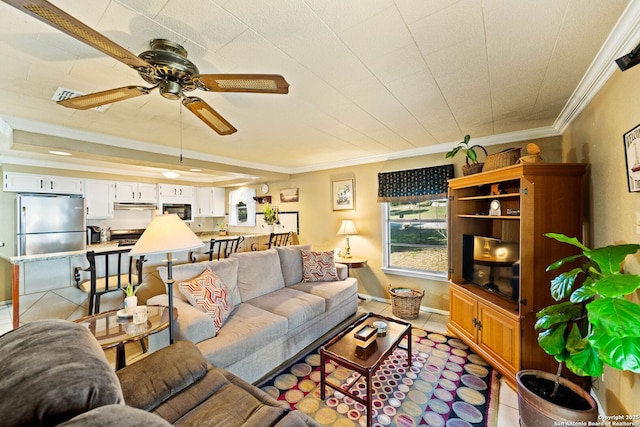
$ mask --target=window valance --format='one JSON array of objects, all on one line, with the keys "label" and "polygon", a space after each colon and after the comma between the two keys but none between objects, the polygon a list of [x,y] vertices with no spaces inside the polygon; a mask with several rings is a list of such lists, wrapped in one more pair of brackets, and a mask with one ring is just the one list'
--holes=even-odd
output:
[{"label": "window valance", "polygon": [[445,198],[448,190],[448,179],[455,177],[453,164],[447,165],[432,167],[399,171],[378,173],[378,202],[415,202],[428,200]]}]

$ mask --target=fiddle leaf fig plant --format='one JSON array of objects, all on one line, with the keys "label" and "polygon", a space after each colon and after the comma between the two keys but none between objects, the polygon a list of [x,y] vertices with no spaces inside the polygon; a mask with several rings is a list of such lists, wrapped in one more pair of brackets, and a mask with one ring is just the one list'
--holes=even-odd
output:
[{"label": "fiddle leaf fig plant", "polygon": [[551,281],[551,294],[554,300],[563,301],[538,311],[535,327],[539,332],[538,343],[545,352],[553,356],[559,362],[558,377],[564,362],[568,369],[580,376],[601,376],[605,364],[616,369],[640,373],[640,306],[624,297],[636,292],[640,287],[640,275],[622,273],[622,264],[627,255],[635,254],[640,248],[639,244],[622,244],[590,249],[573,237],[555,233],[546,233],[547,237],[578,247],[583,253],[557,260],[548,267],[547,272],[580,259],[584,260],[582,266],[563,272]]}]

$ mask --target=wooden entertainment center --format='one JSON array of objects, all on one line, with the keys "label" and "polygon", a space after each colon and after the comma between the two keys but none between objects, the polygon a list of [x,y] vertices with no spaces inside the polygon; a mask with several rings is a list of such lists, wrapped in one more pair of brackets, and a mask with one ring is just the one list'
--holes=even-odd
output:
[{"label": "wooden entertainment center", "polygon": [[[448,328],[499,371],[510,386],[516,388],[515,374],[522,369],[538,369],[555,372],[557,364],[553,358],[545,354],[537,344],[537,334],[534,328],[537,310],[554,303],[550,293],[550,281],[558,272],[545,272],[547,266],[558,259],[576,253],[570,245],[564,245],[544,236],[548,232],[562,233],[582,240],[583,218],[583,196],[585,164],[558,164],[537,163],[516,165],[449,180],[449,250],[450,318]],[[468,273],[464,275],[463,236],[481,236],[493,238],[500,242],[509,242],[519,249],[519,274],[510,278],[514,288],[513,295],[507,296],[482,283],[476,284],[468,281]],[[469,249],[465,248],[468,259]]]}]

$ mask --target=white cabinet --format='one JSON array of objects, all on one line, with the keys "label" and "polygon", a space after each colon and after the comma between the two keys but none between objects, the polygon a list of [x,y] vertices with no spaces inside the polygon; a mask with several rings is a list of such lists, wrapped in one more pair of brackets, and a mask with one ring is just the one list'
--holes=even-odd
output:
[{"label": "white cabinet", "polygon": [[195,197],[194,187],[190,186],[179,185],[163,184],[159,184],[159,193],[160,203],[169,203],[194,204],[194,195]]},{"label": "white cabinet", "polygon": [[198,187],[196,190],[196,203],[194,217],[225,217],[225,189],[216,187]]},{"label": "white cabinet", "polygon": [[84,192],[86,209],[86,219],[96,219],[109,218],[113,217],[114,213],[113,205],[115,193],[115,183],[112,181],[96,180],[85,180]]},{"label": "white cabinet", "polygon": [[5,172],[3,178],[3,190],[13,192],[53,193],[56,194],[83,194],[83,181],[79,178],[41,175],[11,172]]},{"label": "white cabinet", "polygon": [[115,187],[115,201],[120,202],[134,202],[153,203],[157,203],[157,188],[156,184],[128,182],[116,182]]},{"label": "white cabinet", "polygon": [[179,185],[159,184],[159,193],[160,197],[180,197],[193,198],[194,192],[194,187],[190,186]]}]

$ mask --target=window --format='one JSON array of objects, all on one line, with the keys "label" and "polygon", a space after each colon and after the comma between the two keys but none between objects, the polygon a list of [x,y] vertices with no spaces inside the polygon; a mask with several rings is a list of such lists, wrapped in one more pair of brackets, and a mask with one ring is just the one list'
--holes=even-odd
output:
[{"label": "window", "polygon": [[447,236],[447,198],[415,202],[391,202],[383,203],[384,245],[384,269],[395,274],[405,274],[420,277],[446,278],[448,269]]},{"label": "window", "polygon": [[448,180],[454,177],[453,165],[438,166],[390,172],[378,173],[378,200],[382,205],[383,227],[383,271],[394,274],[400,274],[442,280],[447,278],[448,268],[447,224],[447,198]]}]

